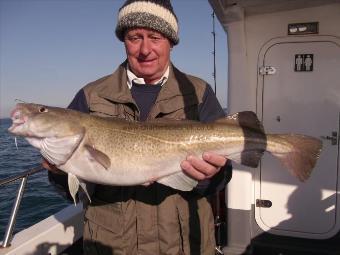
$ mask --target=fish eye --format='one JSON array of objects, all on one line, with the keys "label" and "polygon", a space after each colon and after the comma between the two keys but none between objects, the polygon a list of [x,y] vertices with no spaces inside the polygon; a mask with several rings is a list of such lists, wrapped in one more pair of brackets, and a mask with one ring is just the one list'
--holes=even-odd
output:
[{"label": "fish eye", "polygon": [[39,110],[40,113],[48,112],[48,109],[44,107],[40,107]]}]

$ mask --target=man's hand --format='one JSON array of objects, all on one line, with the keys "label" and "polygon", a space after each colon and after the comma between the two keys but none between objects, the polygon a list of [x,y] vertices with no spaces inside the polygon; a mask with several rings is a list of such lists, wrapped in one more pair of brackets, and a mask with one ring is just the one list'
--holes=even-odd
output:
[{"label": "man's hand", "polygon": [[42,166],[46,169],[56,174],[64,174],[64,172],[60,170],[54,165],[50,163],[45,159],[43,157],[42,162]]},{"label": "man's hand", "polygon": [[196,156],[191,155],[187,156],[186,160],[182,161],[180,165],[184,172],[190,176],[191,177],[199,181],[210,178],[213,176],[226,164],[227,160],[226,158],[220,155],[213,153],[209,152],[205,152],[202,156],[203,160]]}]

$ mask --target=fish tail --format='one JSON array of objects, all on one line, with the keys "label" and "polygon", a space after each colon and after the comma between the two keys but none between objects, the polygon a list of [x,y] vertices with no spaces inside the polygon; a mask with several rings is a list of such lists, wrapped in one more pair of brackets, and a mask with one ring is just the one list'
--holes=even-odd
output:
[{"label": "fish tail", "polygon": [[267,149],[272,155],[276,156],[289,171],[301,181],[307,180],[316,164],[321,152],[322,147],[322,143],[319,139],[312,137],[303,135],[291,134],[268,134],[267,137]]}]

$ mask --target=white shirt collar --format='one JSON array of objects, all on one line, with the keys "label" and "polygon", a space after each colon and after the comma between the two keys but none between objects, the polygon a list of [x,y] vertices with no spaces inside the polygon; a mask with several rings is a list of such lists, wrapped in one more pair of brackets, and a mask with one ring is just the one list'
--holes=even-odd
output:
[{"label": "white shirt collar", "polygon": [[[138,84],[145,84],[145,82],[143,78],[140,78],[135,75],[130,69],[129,65],[127,65],[127,84],[130,90],[132,86],[132,81]],[[154,84],[162,83],[160,84],[162,85],[168,80],[169,74],[169,66],[168,66],[165,72],[161,78],[156,82]]]}]

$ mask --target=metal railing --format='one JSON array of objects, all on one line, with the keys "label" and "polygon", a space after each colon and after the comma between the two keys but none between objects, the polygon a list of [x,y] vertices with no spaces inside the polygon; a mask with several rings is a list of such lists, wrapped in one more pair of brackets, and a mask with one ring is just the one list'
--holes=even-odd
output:
[{"label": "metal railing", "polygon": [[0,180],[0,186],[13,182],[17,180],[21,179],[21,182],[19,186],[15,201],[13,205],[10,217],[7,226],[2,244],[1,243],[0,248],[4,248],[9,247],[11,242],[15,225],[17,213],[19,209],[22,198],[24,193],[27,180],[29,176],[44,170],[43,166],[39,166],[30,170],[28,170],[18,175],[13,176]]}]

